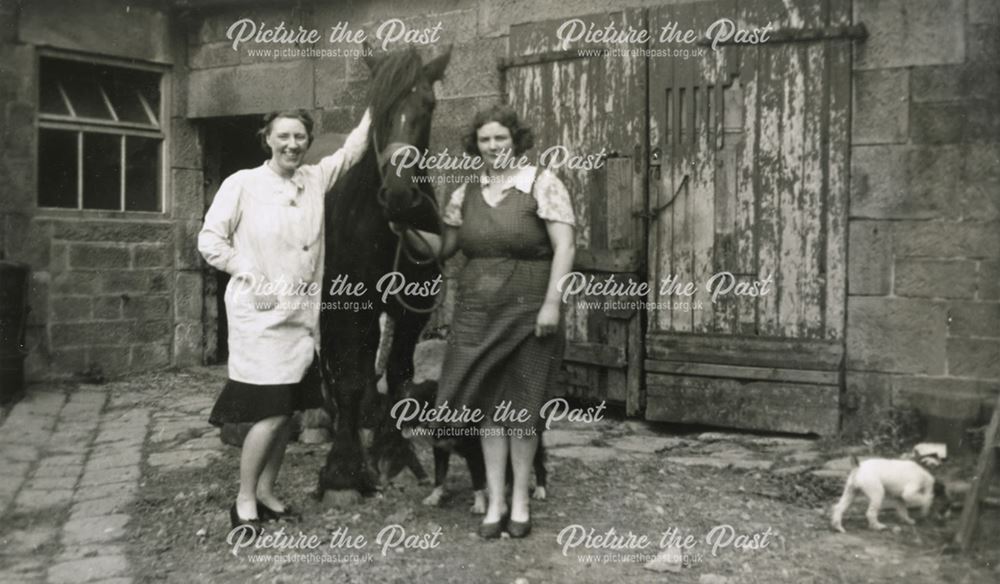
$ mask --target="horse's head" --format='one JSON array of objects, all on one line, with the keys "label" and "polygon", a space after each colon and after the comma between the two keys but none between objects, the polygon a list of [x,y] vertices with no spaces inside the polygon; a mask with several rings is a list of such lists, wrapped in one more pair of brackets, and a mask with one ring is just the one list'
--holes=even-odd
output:
[{"label": "horse's head", "polygon": [[440,80],[450,59],[451,49],[450,45],[443,54],[424,64],[416,50],[412,48],[379,56],[366,57],[365,61],[372,73],[372,79],[369,102],[372,110],[372,125],[371,140],[378,157],[382,182],[379,198],[388,220],[407,221],[409,212],[424,202],[429,185],[418,182],[417,175],[423,174],[412,162],[429,146],[431,121],[436,102],[433,86],[434,81]]}]

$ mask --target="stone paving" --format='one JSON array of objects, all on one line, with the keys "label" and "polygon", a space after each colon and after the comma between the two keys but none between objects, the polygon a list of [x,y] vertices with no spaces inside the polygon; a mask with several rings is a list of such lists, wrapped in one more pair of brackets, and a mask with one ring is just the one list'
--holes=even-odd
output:
[{"label": "stone paving", "polygon": [[[146,459],[148,465],[203,466],[217,456],[222,447],[217,437],[208,438],[203,435],[215,431],[204,422],[211,399],[193,395],[174,403],[168,411],[153,411],[142,403],[143,393],[114,394],[115,384],[44,387],[32,386],[24,399],[13,407],[0,428],[0,512],[6,524],[16,526],[0,540],[0,581],[56,584],[99,583],[122,584],[132,582],[125,550],[125,540],[130,520],[127,510],[141,488],[144,447],[148,441],[171,449],[167,452],[158,452]],[[196,440],[182,441],[195,433]]]},{"label": "stone paving", "polygon": [[[123,584],[134,581],[125,549],[130,525],[129,509],[143,487],[143,468],[201,469],[219,459],[226,452],[217,430],[206,423],[216,390],[226,375],[222,368],[157,373],[107,385],[77,385],[33,386],[0,425],[0,583],[81,584],[95,582]],[[847,447],[831,453],[811,439],[722,432],[670,435],[663,426],[638,420],[603,420],[591,423],[556,423],[543,437],[555,467],[560,459],[575,458],[591,464],[625,458],[662,460],[664,464],[780,475],[810,474],[820,479],[841,482],[850,469],[849,454],[864,454]]]}]

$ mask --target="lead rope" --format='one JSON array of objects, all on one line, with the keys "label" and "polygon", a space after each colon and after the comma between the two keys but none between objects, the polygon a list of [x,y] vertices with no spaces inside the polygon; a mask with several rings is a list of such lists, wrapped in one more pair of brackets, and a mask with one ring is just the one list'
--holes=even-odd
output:
[{"label": "lead rope", "polygon": [[[444,275],[444,267],[438,255],[433,253],[427,259],[419,259],[410,254],[405,243],[406,232],[412,232],[426,247],[429,252],[434,252],[426,238],[416,229],[404,223],[403,229],[399,230],[390,228],[397,237],[397,244],[394,256],[392,271],[398,272],[401,261],[404,257],[413,264],[421,266],[435,263],[443,279]],[[384,195],[385,189],[386,175],[384,169],[384,162],[378,142],[377,131],[373,126],[372,131],[372,140],[380,179],[380,183],[377,197],[379,203],[384,209],[386,204]],[[410,305],[398,291],[392,295],[404,309],[419,314],[431,314],[440,307],[446,297],[443,289],[430,308],[421,308]],[[417,193],[429,203],[432,209],[436,208],[436,201],[428,194],[420,189],[416,189]],[[444,228],[443,221],[439,214],[435,213],[439,228],[439,232],[443,238]]]}]

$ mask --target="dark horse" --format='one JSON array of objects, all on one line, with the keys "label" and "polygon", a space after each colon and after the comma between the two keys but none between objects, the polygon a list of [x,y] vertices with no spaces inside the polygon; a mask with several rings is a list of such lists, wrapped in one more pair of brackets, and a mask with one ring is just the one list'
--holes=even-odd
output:
[{"label": "dark horse", "polygon": [[[319,477],[319,496],[326,490],[354,489],[369,495],[379,486],[379,468],[386,462],[395,461],[394,472],[407,465],[422,479],[425,475],[409,442],[404,440],[388,419],[389,406],[399,397],[401,385],[414,373],[413,352],[430,314],[405,310],[393,296],[384,297],[377,288],[380,278],[396,270],[409,282],[428,284],[441,274],[437,266],[395,260],[398,239],[387,223],[393,221],[431,232],[440,232],[438,214],[431,185],[416,178],[427,174],[416,167],[398,168],[393,165],[392,153],[405,146],[414,146],[421,154],[428,147],[435,100],[433,82],[441,78],[450,58],[450,49],[424,65],[414,48],[364,60],[372,73],[369,99],[372,121],[367,152],[359,162],[345,173],[326,195],[326,251],[321,336],[321,361],[329,395],[328,408],[335,423],[334,441]],[[375,364],[380,338],[379,316],[384,312],[396,323],[386,371],[389,394],[378,394]],[[403,297],[409,305],[424,309],[432,308],[434,299],[413,295]]]}]

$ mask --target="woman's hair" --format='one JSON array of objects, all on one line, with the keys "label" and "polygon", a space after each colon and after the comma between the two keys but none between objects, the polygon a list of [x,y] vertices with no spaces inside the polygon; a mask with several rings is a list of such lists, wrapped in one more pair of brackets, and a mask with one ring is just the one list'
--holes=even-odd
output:
[{"label": "woman's hair", "polygon": [[262,147],[267,154],[271,155],[271,150],[266,141],[267,137],[271,131],[274,121],[280,118],[286,118],[298,120],[302,123],[306,130],[309,146],[313,142],[314,134],[313,136],[314,121],[309,112],[303,109],[275,111],[265,115],[263,119],[263,126],[257,133],[259,137]]},{"label": "woman's hair", "polygon": [[515,110],[504,104],[496,104],[480,111],[474,116],[471,128],[463,137],[463,145],[465,152],[472,156],[480,156],[477,133],[478,129],[491,122],[496,122],[505,127],[510,131],[513,144],[513,157],[519,156],[531,148],[534,144],[534,137],[531,128],[523,125]]}]

